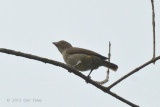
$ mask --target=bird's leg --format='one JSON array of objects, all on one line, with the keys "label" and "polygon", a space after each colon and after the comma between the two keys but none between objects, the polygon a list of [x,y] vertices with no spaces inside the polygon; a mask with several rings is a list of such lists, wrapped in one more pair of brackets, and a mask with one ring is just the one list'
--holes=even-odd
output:
[{"label": "bird's leg", "polygon": [[87,77],[90,78],[90,74],[91,74],[93,70],[92,68]]},{"label": "bird's leg", "polygon": [[83,62],[80,60],[74,65],[72,65],[73,68]]},{"label": "bird's leg", "polygon": [[[93,69],[91,69],[91,70],[87,77],[89,80],[91,78],[90,75],[92,73]],[[86,83],[88,83],[88,80],[86,80]]]}]

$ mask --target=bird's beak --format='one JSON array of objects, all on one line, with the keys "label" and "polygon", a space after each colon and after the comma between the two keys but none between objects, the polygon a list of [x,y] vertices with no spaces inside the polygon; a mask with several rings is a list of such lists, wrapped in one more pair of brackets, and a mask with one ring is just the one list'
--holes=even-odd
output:
[{"label": "bird's beak", "polygon": [[59,43],[55,42],[51,42],[57,47],[57,44]]}]

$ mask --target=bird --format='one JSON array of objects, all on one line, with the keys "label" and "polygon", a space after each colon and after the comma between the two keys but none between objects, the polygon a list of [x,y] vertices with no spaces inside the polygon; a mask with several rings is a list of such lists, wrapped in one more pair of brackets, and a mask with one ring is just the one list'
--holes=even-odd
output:
[{"label": "bird", "polygon": [[114,71],[117,71],[118,67],[116,64],[112,63],[107,61],[108,58],[93,51],[86,49],[75,47],[74,47],[68,42],[64,40],[63,40],[56,42],[52,42],[58,49],[60,53],[61,53],[66,64],[70,66],[79,71],[86,71],[90,70],[90,71],[87,77],[90,77],[90,75],[92,72],[94,70],[100,67],[101,66],[107,67],[108,68]]}]

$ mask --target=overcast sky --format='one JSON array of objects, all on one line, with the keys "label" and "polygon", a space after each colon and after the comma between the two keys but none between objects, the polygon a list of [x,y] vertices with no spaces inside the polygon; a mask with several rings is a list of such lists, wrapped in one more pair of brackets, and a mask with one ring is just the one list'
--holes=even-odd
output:
[{"label": "overcast sky", "polygon": [[[152,58],[153,50],[152,41],[153,43],[152,30],[152,19],[151,15],[152,13],[150,0],[73,0],[0,0],[0,48],[7,48],[32,54],[52,59],[57,61],[64,62],[62,57],[58,50],[52,43],[61,40],[65,40],[69,42],[74,46],[92,50],[106,56],[108,55],[108,42],[111,41],[111,62],[116,63],[119,67],[118,72],[110,72],[110,81],[104,86],[107,86],[135,68],[146,62]],[[129,106],[89,84],[86,84],[85,81],[64,69],[56,66],[16,56],[0,53],[0,63],[1,67],[0,74],[0,106],[5,107],[81,107],[129,107]],[[160,61],[157,61],[155,65],[151,64],[123,81],[112,89],[112,91],[132,102],[143,107],[156,107],[160,106],[159,99],[160,101],[160,83],[159,85],[160,77]],[[160,0],[155,0],[156,18],[156,37],[157,41],[156,46],[156,55],[159,55],[160,45],[160,7],[158,7],[160,4]],[[93,72],[91,76],[93,80],[104,80],[106,73],[106,68],[102,67]],[[82,74],[88,75],[88,71]]]}]

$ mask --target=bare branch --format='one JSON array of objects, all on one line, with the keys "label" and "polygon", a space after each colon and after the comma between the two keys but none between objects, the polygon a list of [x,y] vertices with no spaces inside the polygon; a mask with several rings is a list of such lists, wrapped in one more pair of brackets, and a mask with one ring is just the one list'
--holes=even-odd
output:
[{"label": "bare branch", "polygon": [[121,78],[112,84],[108,87],[110,89],[119,83],[123,80],[135,73],[139,71],[139,70],[152,63],[155,62],[160,59],[160,56],[159,56],[155,58],[150,60],[150,61],[147,62],[133,70],[127,74],[125,75]]},{"label": "bare branch", "polygon": [[139,106],[132,103],[121,97],[114,93],[110,91],[107,91],[107,93],[116,98],[122,101],[123,102],[124,102],[132,107],[139,107]]},{"label": "bare branch", "polygon": [[[155,18],[154,5],[154,0],[151,0],[152,10],[152,18],[153,32],[153,60],[155,57],[155,50],[156,52],[155,45]],[[154,61],[153,63],[155,63]]]},{"label": "bare branch", "polygon": [[138,107],[140,106],[136,105],[129,101],[125,99],[110,91],[109,88],[107,88],[103,86],[98,84],[94,81],[89,78],[88,78],[84,75],[73,68],[63,63],[56,61],[45,58],[44,58],[37,56],[33,55],[20,52],[19,52],[12,50],[8,49],[0,48],[0,52],[14,55],[23,57],[39,61],[46,63],[48,63],[54,65],[59,66],[63,68],[68,70],[69,72],[73,73],[78,76],[80,77],[89,83],[101,90],[106,93],[107,93],[123,102],[133,107]]}]

